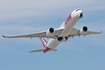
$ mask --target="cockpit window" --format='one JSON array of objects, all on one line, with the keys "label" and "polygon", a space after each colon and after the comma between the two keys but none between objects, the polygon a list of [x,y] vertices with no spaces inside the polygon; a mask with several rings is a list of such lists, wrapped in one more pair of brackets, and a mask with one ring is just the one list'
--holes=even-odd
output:
[{"label": "cockpit window", "polygon": [[77,11],[82,9],[76,9],[76,11]]}]

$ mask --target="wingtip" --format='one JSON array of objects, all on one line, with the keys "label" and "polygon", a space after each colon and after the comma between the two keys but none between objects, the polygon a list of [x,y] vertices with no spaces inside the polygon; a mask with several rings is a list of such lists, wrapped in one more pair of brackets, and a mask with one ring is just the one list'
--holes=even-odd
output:
[{"label": "wingtip", "polygon": [[3,39],[4,38],[7,36],[2,35]]},{"label": "wingtip", "polygon": [[30,50],[29,53],[32,53]]},{"label": "wingtip", "polygon": [[102,34],[102,31],[101,32]]}]

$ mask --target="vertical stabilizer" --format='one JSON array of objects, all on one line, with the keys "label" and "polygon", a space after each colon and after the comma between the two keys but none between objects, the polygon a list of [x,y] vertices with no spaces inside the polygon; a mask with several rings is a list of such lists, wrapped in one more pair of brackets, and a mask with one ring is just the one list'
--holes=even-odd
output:
[{"label": "vertical stabilizer", "polygon": [[45,49],[47,46],[47,41],[42,37],[40,37],[40,39]]}]

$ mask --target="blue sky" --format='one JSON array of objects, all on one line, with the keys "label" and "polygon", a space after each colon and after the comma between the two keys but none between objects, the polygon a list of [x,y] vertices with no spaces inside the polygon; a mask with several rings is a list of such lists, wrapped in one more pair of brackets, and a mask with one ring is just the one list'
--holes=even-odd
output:
[{"label": "blue sky", "polygon": [[43,47],[39,39],[38,38],[28,39],[23,38],[17,39],[5,39],[1,37],[0,38],[0,70],[105,70],[105,22],[105,1],[103,0],[95,1],[97,0],[77,0],[79,1],[73,0],[74,1],[68,0],[43,0],[45,1],[39,0],[1,0],[0,3],[0,35],[12,35],[23,34],[32,33],[40,31],[46,30],[51,27],[56,28],[60,26],[61,24],[73,10],[77,8],[81,8],[83,11],[83,18],[79,20],[75,26],[73,26],[79,29],[85,25],[90,29],[88,30],[98,31],[102,30],[103,32],[102,34],[98,35],[91,35],[84,37],[77,37],[71,38],[66,42],[62,43],[57,47],[58,51],[56,52],[49,52],[44,54],[42,53],[29,53],[30,50],[43,48]]}]

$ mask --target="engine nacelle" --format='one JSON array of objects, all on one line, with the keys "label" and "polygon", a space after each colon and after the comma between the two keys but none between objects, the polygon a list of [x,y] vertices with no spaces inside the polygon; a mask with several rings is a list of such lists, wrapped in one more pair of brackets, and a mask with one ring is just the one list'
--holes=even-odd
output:
[{"label": "engine nacelle", "polygon": [[51,37],[55,36],[52,34],[54,33],[54,29],[53,28],[49,28],[46,33],[46,36]]},{"label": "engine nacelle", "polygon": [[85,26],[81,28],[79,34],[81,35],[85,35],[87,33],[88,29],[86,26]]}]

